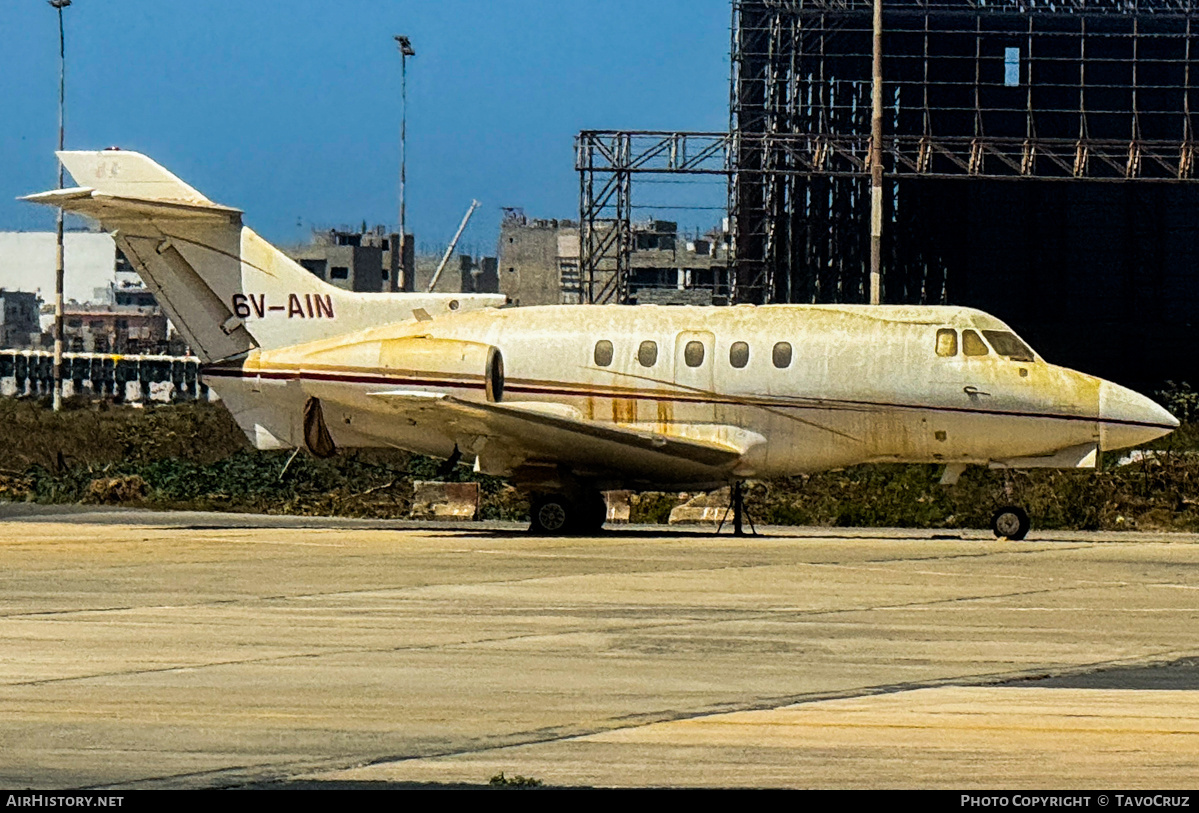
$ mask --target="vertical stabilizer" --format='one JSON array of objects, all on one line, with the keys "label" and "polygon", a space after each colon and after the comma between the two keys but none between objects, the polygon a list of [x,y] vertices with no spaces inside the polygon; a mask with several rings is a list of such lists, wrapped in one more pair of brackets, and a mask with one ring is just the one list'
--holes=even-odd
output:
[{"label": "vertical stabilizer", "polygon": [[257,347],[273,349],[415,318],[414,310],[433,317],[453,311],[502,306],[505,298],[499,295],[445,294],[382,294],[349,292],[323,282],[242,224],[241,211],[216,204],[141,153],[116,150],[93,152],[63,152],[58,155],[80,187],[30,196],[25,200],[57,206],[97,219],[115,240],[194,351],[207,363],[234,357]]}]

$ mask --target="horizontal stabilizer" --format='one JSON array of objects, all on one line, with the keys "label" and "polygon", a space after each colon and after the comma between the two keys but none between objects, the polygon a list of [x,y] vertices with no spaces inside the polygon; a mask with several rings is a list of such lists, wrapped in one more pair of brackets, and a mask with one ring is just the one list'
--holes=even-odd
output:
[{"label": "horizontal stabilizer", "polygon": [[242,210],[207,202],[202,203],[111,195],[88,187],[77,187],[68,189],[55,190],[23,197],[19,200],[58,207],[103,221],[121,220],[123,216],[168,219],[213,219],[223,223],[239,224]]}]

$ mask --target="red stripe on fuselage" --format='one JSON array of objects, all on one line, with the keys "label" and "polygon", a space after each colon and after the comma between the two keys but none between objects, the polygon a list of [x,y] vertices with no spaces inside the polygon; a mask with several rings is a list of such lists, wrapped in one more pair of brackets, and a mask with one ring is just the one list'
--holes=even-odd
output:
[{"label": "red stripe on fuselage", "polygon": [[[521,393],[579,398],[591,397],[663,402],[743,406],[784,409],[833,410],[864,409],[899,409],[1069,421],[1100,422],[1098,417],[1050,413],[1018,412],[947,406],[844,400],[803,403],[787,400],[748,397],[740,399],[728,396],[702,397],[678,393],[661,393],[627,390],[584,389],[582,385],[572,388],[562,383],[520,382],[510,380],[505,383],[505,393]],[[308,380],[340,383],[434,387],[485,390],[483,377],[471,380],[435,378],[405,378],[363,373],[300,371],[291,372],[255,371],[229,367],[213,367],[202,370],[204,376],[247,379],[260,378],[271,380]],[[1171,429],[1175,427],[1149,422],[1106,420],[1105,424]]]}]

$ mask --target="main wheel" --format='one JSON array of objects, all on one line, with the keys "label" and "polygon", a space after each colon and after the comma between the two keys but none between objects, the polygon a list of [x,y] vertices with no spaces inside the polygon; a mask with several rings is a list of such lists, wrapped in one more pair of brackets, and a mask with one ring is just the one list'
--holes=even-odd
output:
[{"label": "main wheel", "polygon": [[577,529],[581,533],[598,533],[602,528],[607,518],[607,504],[603,494],[593,491],[585,496],[580,506]]},{"label": "main wheel", "polygon": [[992,518],[991,524],[994,534],[999,537],[1017,541],[1024,539],[1030,528],[1031,524],[1028,514],[1021,508],[1017,506],[1006,506],[996,511]]},{"label": "main wheel", "polygon": [[569,533],[577,510],[573,504],[560,494],[537,495],[531,503],[531,526],[530,530],[534,533],[547,534],[556,534]]}]

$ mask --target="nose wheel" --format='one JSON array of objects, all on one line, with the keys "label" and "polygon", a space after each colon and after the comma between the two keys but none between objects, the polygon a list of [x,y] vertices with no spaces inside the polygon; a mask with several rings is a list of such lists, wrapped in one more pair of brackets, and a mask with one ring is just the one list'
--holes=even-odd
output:
[{"label": "nose wheel", "polygon": [[1006,506],[996,511],[992,517],[991,526],[994,533],[997,537],[1018,541],[1024,539],[1030,529],[1031,523],[1027,512],[1018,506]]}]

